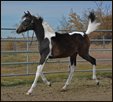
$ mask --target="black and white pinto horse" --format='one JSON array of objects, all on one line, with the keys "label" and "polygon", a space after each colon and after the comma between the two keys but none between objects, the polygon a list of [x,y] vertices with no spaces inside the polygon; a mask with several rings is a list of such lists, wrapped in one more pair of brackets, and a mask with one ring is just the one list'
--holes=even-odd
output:
[{"label": "black and white pinto horse", "polygon": [[95,31],[100,24],[101,23],[96,23],[96,18],[93,12],[90,12],[89,16],[89,24],[87,29],[86,32],[77,32],[65,33],[61,34],[57,32],[53,32],[55,31],[49,26],[47,22],[43,21],[43,18],[41,17],[36,17],[32,15],[31,15],[29,11],[26,12],[22,18],[23,20],[21,24],[19,26],[16,31],[17,33],[21,33],[29,30],[33,30],[35,32],[37,39],[39,43],[39,47],[40,59],[39,64],[37,67],[36,75],[33,83],[30,89],[28,90],[27,95],[31,94],[33,90],[36,86],[39,76],[41,76],[41,77],[44,82],[45,83],[50,86],[51,84],[46,78],[43,73],[42,71],[45,63],[48,58],[59,58],[70,57],[70,64],[69,66],[70,72],[66,82],[62,89],[62,90],[66,90],[67,87],[71,81],[73,74],[74,71],[76,66],[76,60],[77,54],[86,60],[90,62],[93,66],[93,76],[92,78],[96,80],[97,84],[99,84],[99,82],[96,77],[96,62],[95,58],[91,57],[89,54],[89,50],[90,42],[88,36],[91,32]]}]

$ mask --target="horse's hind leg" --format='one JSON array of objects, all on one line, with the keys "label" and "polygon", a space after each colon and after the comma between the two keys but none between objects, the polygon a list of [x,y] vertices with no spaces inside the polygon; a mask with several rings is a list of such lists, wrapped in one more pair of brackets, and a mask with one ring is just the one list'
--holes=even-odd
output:
[{"label": "horse's hind leg", "polygon": [[99,81],[97,80],[96,73],[96,59],[92,57],[88,54],[84,55],[80,55],[80,56],[90,62],[93,66],[93,72],[92,79],[96,80],[97,85],[99,85]]},{"label": "horse's hind leg", "polygon": [[65,91],[67,87],[70,83],[72,79],[75,68],[76,64],[76,58],[77,54],[74,54],[74,55],[70,57],[70,63],[69,67],[70,71],[69,69],[69,75],[66,82],[61,91]]}]

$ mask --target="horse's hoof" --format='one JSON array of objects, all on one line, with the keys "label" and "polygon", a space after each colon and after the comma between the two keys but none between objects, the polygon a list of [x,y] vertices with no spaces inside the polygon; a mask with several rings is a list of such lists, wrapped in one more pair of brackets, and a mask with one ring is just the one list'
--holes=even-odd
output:
[{"label": "horse's hoof", "polygon": [[51,87],[52,85],[50,82],[49,86]]},{"label": "horse's hoof", "polygon": [[29,92],[27,92],[26,95],[31,95],[31,93]]},{"label": "horse's hoof", "polygon": [[61,91],[62,92],[68,91],[67,90],[62,88]]},{"label": "horse's hoof", "polygon": [[51,82],[49,82],[48,85],[49,86],[51,87],[51,85],[52,87]]},{"label": "horse's hoof", "polygon": [[96,85],[100,86],[98,85],[100,85],[99,80]]}]

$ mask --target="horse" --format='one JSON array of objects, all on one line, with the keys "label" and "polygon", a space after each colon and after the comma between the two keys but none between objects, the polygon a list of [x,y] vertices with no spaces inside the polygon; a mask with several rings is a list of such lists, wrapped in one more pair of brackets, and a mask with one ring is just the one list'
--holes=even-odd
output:
[{"label": "horse", "polygon": [[76,60],[77,54],[92,64],[93,68],[93,72],[92,79],[95,79],[98,86],[99,84],[99,82],[96,76],[96,59],[89,55],[90,40],[89,39],[88,34],[89,34],[97,29],[100,24],[96,22],[96,17],[94,13],[95,12],[90,12],[88,18],[89,21],[88,26],[86,32],[80,32],[76,31],[68,33],[61,33],[63,34],[54,31],[47,22],[45,22],[41,16],[36,17],[36,16],[33,15],[28,11],[23,13],[25,14],[22,16],[22,20],[23,20],[19,26],[16,30],[17,33],[19,34],[25,32],[29,30],[33,30],[34,31],[38,41],[39,45],[39,49],[40,59],[39,64],[37,67],[37,69],[34,81],[32,84],[31,88],[28,90],[26,94],[29,95],[32,93],[34,88],[36,87],[39,76],[42,78],[43,82],[50,86],[51,86],[51,84],[46,78],[42,71],[45,64],[48,59],[59,58],[69,57],[70,60],[68,61],[70,62],[69,67],[70,71],[67,79],[65,84],[62,88],[62,91],[65,91],[70,83],[72,79],[74,71],[76,67]]}]

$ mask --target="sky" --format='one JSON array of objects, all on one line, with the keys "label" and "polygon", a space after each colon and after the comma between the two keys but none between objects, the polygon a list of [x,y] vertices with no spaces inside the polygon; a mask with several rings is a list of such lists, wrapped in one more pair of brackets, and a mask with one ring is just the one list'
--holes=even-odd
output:
[{"label": "sky", "polygon": [[[62,16],[64,16],[68,17],[68,15],[71,9],[79,15],[82,16],[83,12],[88,9],[90,8],[91,9],[96,9],[97,7],[94,1],[2,1],[1,4],[1,27],[4,28],[15,28],[15,24],[19,24],[20,21],[22,16],[23,16],[25,10],[26,11],[30,11],[31,13],[32,14],[37,16],[38,15],[42,16],[45,21],[47,21],[56,31],[56,29],[59,25],[60,23],[59,21],[61,20]],[[103,1],[105,6],[108,5],[110,5],[112,8],[112,2],[110,1]]]}]

